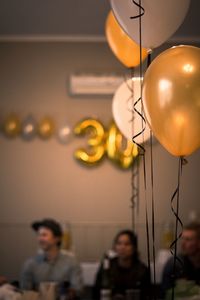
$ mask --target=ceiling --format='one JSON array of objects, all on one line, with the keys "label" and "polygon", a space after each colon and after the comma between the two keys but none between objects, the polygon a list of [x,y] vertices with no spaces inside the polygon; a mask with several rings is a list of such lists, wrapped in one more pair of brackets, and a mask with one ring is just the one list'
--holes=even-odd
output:
[{"label": "ceiling", "polygon": [[[104,36],[104,26],[106,17],[110,9],[109,0],[28,0],[0,0],[0,37],[23,36],[37,36],[41,35],[46,36],[72,36],[77,37],[92,36],[97,38]],[[191,0],[191,5],[187,17],[182,25],[173,37],[174,40],[185,41],[193,41],[200,42],[200,20],[199,16],[200,8],[200,0]]]}]

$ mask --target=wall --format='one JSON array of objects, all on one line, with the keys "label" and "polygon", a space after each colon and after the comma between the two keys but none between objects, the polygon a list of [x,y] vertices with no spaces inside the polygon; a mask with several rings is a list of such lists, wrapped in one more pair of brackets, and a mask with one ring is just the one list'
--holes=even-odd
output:
[{"label": "wall", "polygon": [[[29,143],[20,139],[10,140],[0,135],[0,197],[1,201],[0,218],[0,232],[1,236],[0,255],[1,272],[12,278],[16,278],[24,259],[35,252],[36,246],[34,235],[29,226],[31,221],[45,217],[53,217],[62,222],[66,220],[72,223],[72,228],[75,250],[81,260],[95,260],[109,247],[113,236],[119,228],[130,226],[131,222],[130,202],[131,190],[131,172],[118,170],[110,161],[106,160],[98,167],[91,169],[86,168],[75,161],[73,157],[74,150],[86,141],[74,137],[69,144],[65,146],[58,143],[55,138],[45,142],[37,139]],[[104,43],[17,43],[0,43],[0,113],[1,121],[9,112],[17,112],[22,119],[31,112],[38,120],[45,115],[51,115],[59,124],[67,120],[72,126],[81,119],[88,116],[98,117],[107,127],[112,117],[111,106],[112,98],[78,98],[70,97],[68,93],[68,79],[70,74],[75,71],[96,72],[124,72],[123,68],[117,61]],[[153,148],[154,154],[157,247],[158,247],[163,223],[173,218],[170,209],[170,198],[176,186],[178,160],[170,155],[155,141]],[[199,211],[199,179],[200,156],[197,152],[189,158],[189,163],[184,168],[181,192],[181,214],[183,221],[187,221],[189,210]],[[143,181],[142,164],[140,161],[140,207],[137,219],[137,228],[142,256],[145,260],[145,217],[144,203],[145,195]],[[150,157],[148,144],[147,146],[146,165],[147,169],[148,187],[146,195],[147,201],[150,201],[149,177]]]}]

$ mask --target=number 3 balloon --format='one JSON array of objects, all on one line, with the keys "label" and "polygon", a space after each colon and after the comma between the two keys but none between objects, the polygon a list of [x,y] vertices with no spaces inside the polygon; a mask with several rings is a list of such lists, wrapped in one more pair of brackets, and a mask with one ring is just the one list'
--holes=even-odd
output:
[{"label": "number 3 balloon", "polygon": [[76,150],[75,154],[75,158],[80,161],[85,163],[86,165],[91,166],[101,161],[105,153],[104,139],[105,133],[103,125],[98,121],[90,118],[88,118],[78,123],[75,127],[74,132],[76,135],[83,136],[86,134],[89,135],[88,143],[88,147],[85,149],[80,149]]}]

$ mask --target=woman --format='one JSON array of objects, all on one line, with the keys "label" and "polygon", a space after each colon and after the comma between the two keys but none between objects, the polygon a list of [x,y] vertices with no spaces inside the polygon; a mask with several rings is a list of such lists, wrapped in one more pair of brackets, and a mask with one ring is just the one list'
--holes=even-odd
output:
[{"label": "woman", "polygon": [[[110,289],[113,298],[126,297],[132,293],[132,297],[128,297],[133,299],[133,294],[137,292],[140,295],[136,298],[143,299],[148,299],[150,291],[150,278],[149,273],[147,268],[139,259],[138,255],[137,240],[137,236],[130,230],[123,230],[117,234],[114,240],[113,248],[116,253],[116,257],[112,258],[106,263],[105,258],[103,264],[101,265],[97,274],[96,280],[94,288],[94,299],[99,300],[101,297],[101,291],[106,289]],[[107,284],[111,287],[105,287],[105,277],[106,275]],[[109,273],[109,279],[107,278]]]}]

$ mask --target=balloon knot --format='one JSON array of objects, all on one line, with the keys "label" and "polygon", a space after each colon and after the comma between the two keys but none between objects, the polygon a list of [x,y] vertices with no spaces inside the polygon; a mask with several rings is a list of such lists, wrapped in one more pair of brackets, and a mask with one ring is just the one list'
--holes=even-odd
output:
[{"label": "balloon knot", "polygon": [[185,157],[181,157],[182,166],[183,165],[189,164],[188,163],[188,161]]}]

